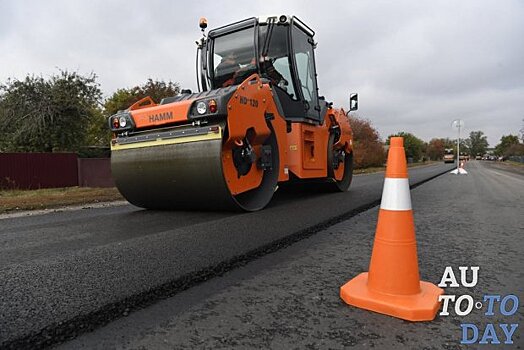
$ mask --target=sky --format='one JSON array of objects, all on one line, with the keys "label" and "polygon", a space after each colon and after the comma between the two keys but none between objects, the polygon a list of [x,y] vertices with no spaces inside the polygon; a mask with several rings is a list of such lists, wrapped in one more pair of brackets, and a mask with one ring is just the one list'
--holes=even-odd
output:
[{"label": "sky", "polygon": [[22,79],[28,74],[49,76],[63,70],[77,71],[82,74],[96,73],[104,95],[109,97],[116,89],[143,84],[150,78],[178,82],[184,88],[196,89],[195,64],[196,40],[200,38],[198,19],[204,15],[212,28],[250,17],[278,14],[295,15],[315,30],[317,71],[320,93],[336,106],[348,108],[350,92],[359,92],[359,116],[370,120],[383,138],[400,131],[410,132],[427,141],[434,137],[456,137],[457,130],[452,127],[452,120],[462,119],[465,125],[463,135],[476,130],[484,131],[492,148],[498,143],[502,135],[517,134],[524,124],[524,0],[469,0],[331,1],[279,0],[250,1],[86,0],[0,0],[0,85],[9,78]]}]

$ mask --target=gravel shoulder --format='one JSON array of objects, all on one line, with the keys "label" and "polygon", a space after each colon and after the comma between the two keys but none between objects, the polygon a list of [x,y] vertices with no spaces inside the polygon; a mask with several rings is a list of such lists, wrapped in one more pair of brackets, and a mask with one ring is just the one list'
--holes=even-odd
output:
[{"label": "gravel shoulder", "polygon": [[[483,310],[475,310],[467,316],[439,316],[432,322],[412,323],[347,306],[339,298],[339,286],[368,268],[378,209],[374,208],[299,242],[190,289],[62,345],[58,349],[254,349],[263,348],[286,349],[366,348],[385,349],[468,349],[478,347],[460,345],[460,323],[475,323],[482,331],[487,323],[523,323],[522,306],[515,315],[486,317]],[[523,211],[524,177],[513,174],[499,175],[478,161],[467,165],[468,176],[446,174],[412,190],[418,246],[420,274],[423,280],[438,283],[446,266],[452,266],[458,273],[458,266],[480,266],[479,283],[473,288],[448,288],[445,294],[471,294],[477,302],[485,294],[514,294],[524,301],[524,260],[522,234],[524,227],[521,216]],[[515,348],[522,344],[522,331],[518,328],[513,338]]]},{"label": "gravel shoulder", "polygon": [[47,212],[51,209],[57,208],[69,210],[73,207],[77,206],[84,207],[91,205],[106,205],[114,201],[123,201],[123,198],[116,188],[97,188],[75,187],[69,187],[65,188],[58,188],[27,190],[0,190],[0,219],[4,218],[38,214]]}]

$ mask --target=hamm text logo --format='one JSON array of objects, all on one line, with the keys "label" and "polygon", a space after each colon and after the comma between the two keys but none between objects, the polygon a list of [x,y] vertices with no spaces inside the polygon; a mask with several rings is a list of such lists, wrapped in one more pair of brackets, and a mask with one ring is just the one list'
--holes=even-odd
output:
[{"label": "hamm text logo", "polygon": [[171,112],[163,112],[165,113],[154,114],[149,116],[149,121],[150,123],[162,121],[169,120],[173,119],[173,113]]}]

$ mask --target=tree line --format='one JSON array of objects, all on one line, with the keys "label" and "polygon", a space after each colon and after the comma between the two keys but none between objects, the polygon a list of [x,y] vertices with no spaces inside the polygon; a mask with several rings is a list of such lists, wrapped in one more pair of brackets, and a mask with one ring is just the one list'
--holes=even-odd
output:
[{"label": "tree line", "polygon": [[[376,130],[372,126],[369,120],[361,119],[354,116],[350,116],[350,122],[354,133],[355,147],[355,166],[358,168],[364,168],[372,166],[379,166],[383,164],[386,158],[385,150]],[[429,160],[442,160],[446,149],[451,149],[456,155],[457,149],[457,140],[448,138],[434,138],[427,142],[408,132],[399,132],[395,134],[389,135],[385,142],[385,146],[389,145],[389,138],[396,136],[404,137],[404,146],[407,159],[414,163]],[[460,140],[460,153],[466,154],[472,157],[483,156],[488,153],[488,145],[487,136],[481,131],[472,131],[467,138]],[[506,135],[501,137],[500,141],[492,151],[494,155],[503,157],[518,156],[524,156],[524,131],[521,139],[516,135]]]},{"label": "tree line", "polygon": [[[148,79],[144,84],[120,89],[104,100],[96,74],[81,75],[75,72],[60,71],[46,79],[40,76],[28,75],[22,80],[11,79],[0,85],[0,152],[49,152],[70,151],[89,156],[85,146],[98,147],[107,147],[110,139],[107,118],[120,110],[124,110],[137,101],[149,95],[158,103],[162,98],[173,96],[179,93],[180,87],[177,82]],[[456,141],[448,138],[434,138],[426,143],[411,133],[401,132],[388,136],[385,143],[369,120],[350,114],[350,121],[353,131],[355,168],[364,168],[384,165],[386,158],[386,149],[391,136],[404,136],[406,155],[413,162],[442,159],[445,149],[456,149]],[[482,131],[473,131],[461,144],[461,151],[473,156],[486,154],[488,146],[487,138]],[[495,149],[495,154],[503,156],[514,155],[524,155],[524,146],[516,135],[505,135]]]},{"label": "tree line", "polygon": [[108,146],[110,138],[107,118],[120,110],[124,110],[143,97],[150,96],[158,102],[164,97],[177,95],[180,89],[179,83],[159,81],[150,79],[142,85],[119,89],[106,99],[103,98],[96,74],[81,75],[76,72],[61,71],[46,79],[40,76],[28,75],[23,80],[11,79],[0,85],[0,152],[85,152],[86,146]]}]

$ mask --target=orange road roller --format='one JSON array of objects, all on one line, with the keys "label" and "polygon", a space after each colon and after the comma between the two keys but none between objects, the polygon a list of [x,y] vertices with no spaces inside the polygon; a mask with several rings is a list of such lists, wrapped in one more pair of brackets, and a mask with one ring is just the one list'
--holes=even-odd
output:
[{"label": "orange road roller", "polygon": [[[337,191],[347,191],[351,183],[353,168],[352,132],[346,113],[341,109],[335,109],[323,96],[319,96],[316,76],[314,31],[295,16],[281,15],[248,19],[217,28],[206,33],[207,22],[203,17],[200,21],[202,36],[197,43],[197,76],[198,94],[185,89],[177,96],[164,98],[157,104],[148,96],[109,118],[109,126],[113,134],[111,145],[111,168],[117,188],[130,203],[143,208],[187,210],[191,209],[256,211],[266,207],[280,183],[305,181],[322,182],[326,188]],[[358,96],[351,93],[349,111],[358,108]]]}]

